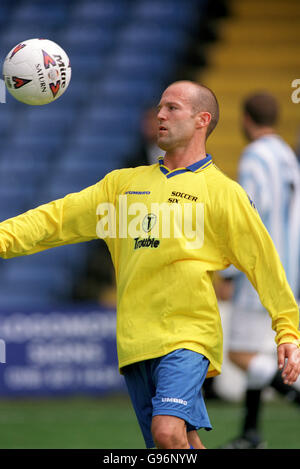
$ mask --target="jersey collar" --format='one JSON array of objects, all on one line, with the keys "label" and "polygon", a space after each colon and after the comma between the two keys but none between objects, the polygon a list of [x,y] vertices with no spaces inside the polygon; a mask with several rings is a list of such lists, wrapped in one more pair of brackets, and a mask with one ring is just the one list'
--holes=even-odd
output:
[{"label": "jersey collar", "polygon": [[164,165],[164,158],[162,157],[159,158],[159,167],[162,173],[168,178],[190,171],[193,172],[197,172],[206,168],[212,164],[212,159],[211,155],[207,154],[206,158],[200,160],[186,167],[179,168],[173,169],[175,170],[170,170],[165,166]]}]

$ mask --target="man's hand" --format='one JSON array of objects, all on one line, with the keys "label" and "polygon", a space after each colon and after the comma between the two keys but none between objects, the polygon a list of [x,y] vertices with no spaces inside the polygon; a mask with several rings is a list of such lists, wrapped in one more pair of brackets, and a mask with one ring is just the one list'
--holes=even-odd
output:
[{"label": "man's hand", "polygon": [[278,346],[277,350],[278,362],[278,367],[283,370],[282,375],[285,384],[291,385],[296,381],[300,373],[300,349],[295,344],[289,343],[285,343]]}]

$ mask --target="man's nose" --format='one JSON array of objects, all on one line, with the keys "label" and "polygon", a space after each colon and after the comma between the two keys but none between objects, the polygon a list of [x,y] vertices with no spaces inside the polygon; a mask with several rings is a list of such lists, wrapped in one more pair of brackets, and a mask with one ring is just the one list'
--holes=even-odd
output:
[{"label": "man's nose", "polygon": [[160,109],[157,115],[158,121],[161,121],[166,119],[166,117],[165,112],[161,109]]}]

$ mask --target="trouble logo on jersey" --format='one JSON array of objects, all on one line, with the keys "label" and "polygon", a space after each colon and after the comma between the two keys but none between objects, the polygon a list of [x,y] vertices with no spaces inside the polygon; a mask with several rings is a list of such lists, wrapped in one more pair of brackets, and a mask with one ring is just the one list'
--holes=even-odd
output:
[{"label": "trouble logo on jersey", "polygon": [[56,84],[52,83],[49,84],[50,88],[52,92],[54,98],[56,96],[60,88],[60,79]]},{"label": "trouble logo on jersey", "polygon": [[9,58],[12,59],[12,58],[19,50],[23,49],[26,45],[27,44],[23,44],[21,43],[15,47],[12,52]]},{"label": "trouble logo on jersey", "polygon": [[142,227],[145,232],[147,232],[151,231],[156,223],[157,219],[157,217],[155,214],[151,214],[151,213],[145,216],[142,222]]},{"label": "trouble logo on jersey", "polygon": [[49,65],[56,66],[56,62],[48,53],[43,50],[42,49],[44,63],[44,67],[47,69],[51,66]]},{"label": "trouble logo on jersey", "polygon": [[14,82],[13,88],[18,89],[22,87],[33,80],[29,79],[25,79],[13,76],[12,79]]},{"label": "trouble logo on jersey", "polygon": [[[139,249],[143,247],[157,248],[160,244],[160,240],[153,237],[151,239],[150,235],[148,238],[140,238],[138,237],[134,238],[134,248],[135,250]],[[154,213],[150,213],[144,216],[142,223],[142,228],[144,232],[149,233],[154,227],[157,221],[157,215],[153,214]]]}]

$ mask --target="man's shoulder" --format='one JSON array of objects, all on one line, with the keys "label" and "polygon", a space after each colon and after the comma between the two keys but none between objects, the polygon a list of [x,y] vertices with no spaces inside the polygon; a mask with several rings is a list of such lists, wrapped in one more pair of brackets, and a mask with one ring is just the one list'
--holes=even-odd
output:
[{"label": "man's shoulder", "polygon": [[243,158],[257,158],[265,159],[271,154],[288,154],[291,156],[295,157],[295,153],[288,143],[278,134],[268,134],[256,139],[244,147],[241,156]]},{"label": "man's shoulder", "polygon": [[214,164],[209,173],[207,170],[207,176],[206,180],[208,191],[212,197],[214,193],[214,196],[221,200],[225,197],[230,197],[234,194],[243,192],[243,190],[239,183],[231,177],[225,173],[218,167]]},{"label": "man's shoulder", "polygon": [[152,165],[138,166],[137,167],[116,169],[106,174],[105,178],[109,186],[113,186],[116,188],[122,187],[132,181],[140,180],[152,178],[157,170],[157,164]]},{"label": "man's shoulder", "polygon": [[212,166],[210,171],[207,171],[207,177],[208,175],[207,181],[212,185],[219,184],[219,187],[216,187],[216,191],[217,190],[222,187],[228,188],[236,185],[237,183],[233,178],[228,175],[221,169],[216,165],[212,165]]},{"label": "man's shoulder", "polygon": [[125,177],[126,178],[131,177],[140,176],[144,174],[146,175],[152,173],[157,168],[157,164],[152,164],[154,165],[142,165],[134,167],[128,167],[124,168],[116,169],[112,171],[107,174],[110,178],[121,178]]},{"label": "man's shoulder", "polygon": [[266,147],[266,142],[261,139],[258,139],[254,141],[245,146],[241,154],[241,161],[248,159],[255,159],[263,157]]}]

